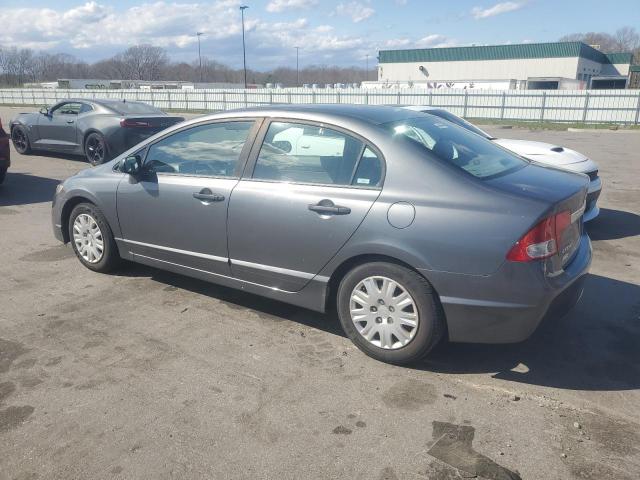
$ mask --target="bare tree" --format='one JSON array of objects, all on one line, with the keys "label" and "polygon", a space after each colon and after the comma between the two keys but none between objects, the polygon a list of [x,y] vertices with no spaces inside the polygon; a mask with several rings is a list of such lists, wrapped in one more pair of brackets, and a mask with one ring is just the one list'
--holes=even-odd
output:
[{"label": "bare tree", "polygon": [[113,59],[116,67],[119,72],[122,79],[141,80],[156,80],[160,79],[162,70],[168,63],[168,56],[166,52],[163,48],[145,44],[133,46],[129,48],[124,52],[115,56]]}]

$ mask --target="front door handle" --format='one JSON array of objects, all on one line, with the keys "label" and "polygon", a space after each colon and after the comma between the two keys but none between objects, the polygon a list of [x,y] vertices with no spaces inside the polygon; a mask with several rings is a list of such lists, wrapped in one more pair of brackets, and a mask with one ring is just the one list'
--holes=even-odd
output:
[{"label": "front door handle", "polygon": [[204,188],[198,192],[193,192],[193,197],[201,201],[206,202],[219,202],[225,200],[225,197],[226,196],[214,193],[208,188]]},{"label": "front door handle", "polygon": [[346,215],[351,213],[351,209],[348,207],[336,205],[330,200],[324,199],[326,200],[322,200],[316,204],[312,204],[308,205],[308,209],[317,213],[323,214],[340,215]]},{"label": "front door handle", "polygon": [[73,124],[74,122],[74,120],[67,120],[66,123],[69,124]]}]

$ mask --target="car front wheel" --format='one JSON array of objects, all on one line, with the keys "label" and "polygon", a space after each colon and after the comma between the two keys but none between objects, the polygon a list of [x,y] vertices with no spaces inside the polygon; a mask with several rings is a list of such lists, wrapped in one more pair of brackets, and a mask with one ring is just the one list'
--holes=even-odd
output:
[{"label": "car front wheel", "polygon": [[337,305],[340,321],[345,332],[358,348],[368,355],[379,360],[396,364],[406,364],[414,362],[427,355],[438,342],[444,333],[444,317],[433,289],[426,279],[414,271],[396,264],[384,262],[373,262],[354,267],[340,282],[337,295]]},{"label": "car front wheel", "polygon": [[75,254],[84,266],[94,271],[105,273],[112,271],[120,264],[120,258],[112,232],[103,214],[95,205],[88,203],[81,203],[76,206],[71,213],[69,220],[69,237]]}]

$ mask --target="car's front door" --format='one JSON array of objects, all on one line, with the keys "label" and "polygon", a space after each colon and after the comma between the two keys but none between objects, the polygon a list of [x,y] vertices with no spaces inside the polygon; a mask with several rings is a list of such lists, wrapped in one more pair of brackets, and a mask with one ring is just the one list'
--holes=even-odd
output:
[{"label": "car's front door", "polygon": [[239,175],[255,132],[255,120],[213,122],[191,126],[170,134],[147,147],[142,173],[136,178],[130,176],[119,183],[117,195],[117,208],[124,244],[130,253],[158,261],[222,275],[229,275],[227,240],[227,210],[232,190],[238,182]]},{"label": "car's front door", "polygon": [[81,112],[83,104],[79,102],[66,102],[58,105],[49,111],[49,115],[40,114],[38,120],[38,133],[39,139],[34,143],[37,148],[62,151],[72,151],[78,149],[77,128],[76,124],[78,116]]},{"label": "car's front door", "polygon": [[[252,171],[244,176],[235,188],[230,202],[228,223],[229,251],[232,272],[235,277],[287,291],[300,291],[340,249],[358,227],[379,195],[382,181],[382,160],[373,147],[355,136],[338,129],[317,125],[283,121],[272,121],[259,136],[264,141],[256,143],[247,169]],[[288,138],[294,138],[300,129],[324,141],[309,142],[306,149],[295,149]]]}]

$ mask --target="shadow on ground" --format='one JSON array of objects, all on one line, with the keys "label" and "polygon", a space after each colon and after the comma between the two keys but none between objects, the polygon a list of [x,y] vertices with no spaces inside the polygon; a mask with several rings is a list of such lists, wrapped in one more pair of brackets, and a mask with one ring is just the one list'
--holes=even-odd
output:
[{"label": "shadow on ground", "polygon": [[[640,286],[596,275],[588,275],[583,296],[577,306],[564,318],[548,318],[529,340],[519,344],[506,345],[441,344],[423,362],[413,367],[425,371],[453,374],[486,373],[496,378],[527,384],[579,390],[630,390],[640,388]],[[155,281],[221,300],[232,308],[243,309],[248,308],[258,312],[266,318],[285,319],[336,335],[345,336],[335,314],[322,314],[244,292],[140,265],[133,265],[120,273],[126,276],[148,276]]]},{"label": "shadow on ground", "polygon": [[55,179],[27,174],[21,173],[13,173],[9,171],[4,182],[0,187],[0,206],[14,206],[46,202],[51,202],[57,185],[59,181]]},{"label": "shadow on ground", "polygon": [[640,286],[596,275],[588,275],[583,296],[577,306],[565,318],[548,318],[527,342],[511,345],[483,345],[457,344],[441,345],[428,357],[420,368],[430,371],[453,374],[480,373],[491,373],[494,378],[535,385],[578,390],[630,390],[640,388]]},{"label": "shadow on ground", "polygon": [[336,315],[327,314],[327,315],[298,307],[282,302],[235,289],[226,287],[166,271],[156,269],[139,264],[131,263],[116,274],[121,276],[134,277],[149,277],[154,281],[202,295],[208,296],[224,302],[231,308],[240,310],[249,309],[256,311],[262,316],[288,320],[327,332],[334,335],[345,337]]},{"label": "shadow on ground", "polygon": [[619,239],[640,235],[640,215],[629,212],[619,210],[601,209],[599,216],[590,222],[585,224],[588,233],[591,239],[597,241]]}]

